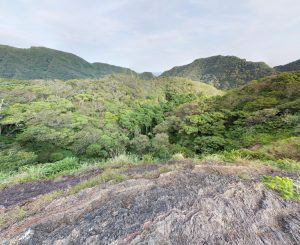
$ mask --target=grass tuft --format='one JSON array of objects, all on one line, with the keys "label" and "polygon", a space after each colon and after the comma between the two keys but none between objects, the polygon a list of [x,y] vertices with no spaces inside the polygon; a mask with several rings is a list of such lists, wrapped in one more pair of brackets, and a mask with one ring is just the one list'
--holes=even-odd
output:
[{"label": "grass tuft", "polygon": [[120,173],[122,171],[119,169],[109,169],[111,168],[104,170],[104,172],[98,175],[80,183],[74,186],[70,189],[69,194],[74,194],[84,189],[93,187],[101,183],[107,182],[112,180],[118,183],[124,180],[125,180],[125,175],[124,175]]}]

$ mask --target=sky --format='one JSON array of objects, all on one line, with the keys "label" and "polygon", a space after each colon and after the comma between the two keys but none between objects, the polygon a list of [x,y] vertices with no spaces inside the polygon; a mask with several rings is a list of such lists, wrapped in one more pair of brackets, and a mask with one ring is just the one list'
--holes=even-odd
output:
[{"label": "sky", "polygon": [[207,57],[215,55],[233,55],[253,61],[263,61],[272,66],[289,63],[300,58],[300,0],[133,0],[0,0],[0,43],[17,47],[26,48],[33,46],[42,46],[73,53],[90,62],[102,62],[131,68],[139,72],[145,71],[160,72],[172,67],[189,63],[198,58]]}]

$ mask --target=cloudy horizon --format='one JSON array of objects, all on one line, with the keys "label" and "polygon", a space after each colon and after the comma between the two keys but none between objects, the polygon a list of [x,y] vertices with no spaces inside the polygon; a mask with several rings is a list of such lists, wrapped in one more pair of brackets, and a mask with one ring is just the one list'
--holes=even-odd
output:
[{"label": "cloudy horizon", "polygon": [[253,61],[263,61],[272,66],[289,63],[300,58],[300,2],[296,0],[229,0],[225,2],[220,0],[154,0],[150,1],[142,0],[49,0],[40,1],[34,0],[0,0],[0,44],[24,48],[32,46],[42,46],[76,54],[90,62],[102,62],[131,68],[139,72],[145,71],[160,72],[179,65],[187,64],[198,58],[216,55],[233,55]]}]

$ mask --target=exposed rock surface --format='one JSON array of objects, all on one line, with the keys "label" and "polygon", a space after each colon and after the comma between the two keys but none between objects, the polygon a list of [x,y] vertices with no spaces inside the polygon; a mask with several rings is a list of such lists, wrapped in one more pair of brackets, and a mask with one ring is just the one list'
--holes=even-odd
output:
[{"label": "exposed rock surface", "polygon": [[300,204],[292,201],[284,201],[274,193],[252,180],[240,180],[237,176],[230,174],[224,174],[197,166],[192,170],[181,170],[161,175],[159,178],[150,180],[144,179],[128,180],[119,184],[106,184],[85,190],[73,196],[58,198],[45,207],[43,213],[37,214],[20,223],[14,225],[2,231],[2,244],[116,244],[228,244],[300,244]]}]

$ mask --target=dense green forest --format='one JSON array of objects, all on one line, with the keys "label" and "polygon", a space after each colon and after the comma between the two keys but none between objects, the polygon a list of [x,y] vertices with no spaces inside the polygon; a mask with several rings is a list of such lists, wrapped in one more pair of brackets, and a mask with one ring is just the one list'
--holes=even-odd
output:
[{"label": "dense green forest", "polygon": [[[125,74],[139,79],[148,80],[156,78],[151,72],[138,73],[130,69],[98,62],[96,63],[90,63],[83,59],[73,54],[42,47],[33,47],[26,49],[17,48],[3,45],[0,45],[0,77],[4,78],[28,80],[37,79],[57,79],[61,80],[80,79],[99,79],[111,74]],[[252,62],[233,56],[219,56],[198,59],[187,65],[175,67],[162,73],[160,77],[182,77],[210,84],[220,89],[234,88],[245,84],[252,80],[261,78],[269,75],[276,74],[277,71],[266,64],[262,62]],[[297,64],[292,63],[286,66],[280,67],[277,70],[287,71],[296,70]]]},{"label": "dense green forest", "polygon": [[28,49],[15,48],[10,46],[0,45],[0,77],[4,78],[29,80],[32,79],[57,79],[64,80],[90,78],[101,78],[110,74],[126,74],[144,79],[148,79],[153,77],[153,73],[145,73],[139,74],[130,69],[98,62],[96,63],[90,63],[79,57],[73,54],[47,48],[41,47],[32,47]]},{"label": "dense green forest", "polygon": [[160,155],[159,149],[151,147],[161,140],[167,144],[168,139],[165,134],[155,134],[154,128],[166,119],[166,113],[180,104],[188,102],[203,94],[210,96],[221,94],[218,90],[211,86],[181,78],[165,79],[146,81],[128,76],[118,76],[112,75],[100,80],[71,80],[66,82],[60,81],[32,81],[0,80],[0,96],[2,103],[0,122],[1,141],[0,164],[1,170],[16,170],[19,166],[41,162],[57,161],[69,156],[76,156],[82,158],[109,158],[126,151],[141,154],[150,152],[156,155]]},{"label": "dense green forest", "polygon": [[166,160],[179,153],[187,157],[200,157],[210,154],[234,152],[243,156],[269,160],[288,159],[295,161],[300,161],[300,97],[300,72],[284,73],[253,81],[242,87],[224,93],[209,85],[184,78],[166,77],[147,81],[125,75],[111,75],[99,80],[46,81],[42,80],[26,81],[10,80],[4,79],[0,80],[0,168],[2,172],[18,171],[21,167],[44,163],[55,162],[70,158],[83,161],[91,159],[105,160],[124,153],[135,155],[139,158]]},{"label": "dense green forest", "polygon": [[300,70],[300,59],[298,60],[297,60],[293,62],[289,63],[285,65],[281,65],[273,68],[281,72],[292,72]]},{"label": "dense green forest", "polygon": [[259,79],[266,76],[271,75],[276,73],[276,71],[263,62],[253,62],[247,61],[234,56],[223,56],[219,55],[206,58],[198,59],[191,63],[183,66],[179,66],[175,67],[168,71],[166,71],[160,76],[173,76],[186,77],[196,81],[202,81],[206,83],[211,84],[218,88],[223,89],[234,88],[245,84],[250,81],[255,79]]}]

